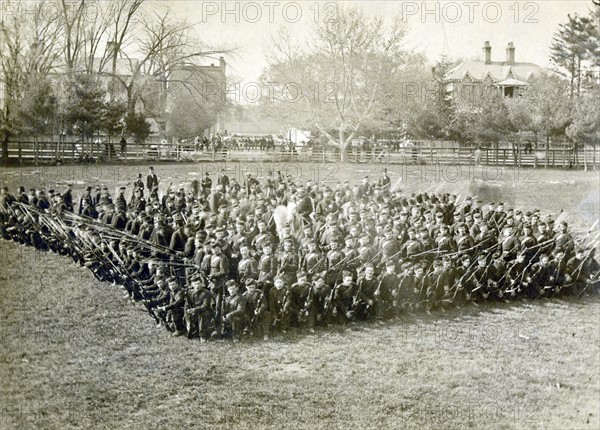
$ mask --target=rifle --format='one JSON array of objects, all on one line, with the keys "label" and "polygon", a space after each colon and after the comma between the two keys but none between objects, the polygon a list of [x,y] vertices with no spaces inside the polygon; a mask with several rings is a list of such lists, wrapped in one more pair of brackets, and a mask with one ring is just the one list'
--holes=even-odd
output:
[{"label": "rifle", "polygon": [[[455,299],[457,294],[460,289],[464,289],[463,284],[464,277],[468,274],[477,261],[475,258],[468,267],[465,272],[461,277],[455,284],[453,287],[454,291],[454,293],[451,300],[447,302],[452,303]],[[465,282],[468,282],[474,274],[474,270],[469,277]]]},{"label": "rifle", "polygon": [[309,284],[309,289],[308,294],[303,307],[300,311],[299,314],[299,319],[303,319],[308,316],[310,306],[311,306],[313,299],[313,286]]},{"label": "rifle", "polygon": [[249,324],[251,328],[255,326],[258,317],[261,313],[258,312],[262,304],[265,299],[265,295],[262,291],[258,289],[257,291],[259,292],[260,296],[255,309],[254,311],[254,315]]}]

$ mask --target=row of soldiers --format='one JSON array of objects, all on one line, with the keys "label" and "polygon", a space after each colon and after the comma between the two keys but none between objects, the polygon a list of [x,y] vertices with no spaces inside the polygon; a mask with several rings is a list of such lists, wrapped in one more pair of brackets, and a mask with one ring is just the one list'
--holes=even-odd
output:
[{"label": "row of soldiers", "polygon": [[[145,185],[139,177],[129,202],[125,197],[125,189],[119,189],[114,204],[107,188],[88,199],[89,188],[80,200],[81,215],[75,214],[73,205],[66,206],[64,195],[56,195],[40,208],[39,201],[12,195],[4,188],[0,196],[0,233],[6,239],[71,256],[74,261],[91,269],[98,279],[124,285],[130,298],[142,301],[159,325],[165,326],[177,334],[203,338],[229,336],[239,339],[244,333],[267,337],[275,331],[286,332],[291,326],[312,330],[318,325],[365,320],[381,320],[419,309],[430,310],[475,301],[579,295],[597,290],[599,266],[594,258],[594,246],[580,246],[594,238],[587,235],[576,244],[564,220],[554,225],[539,213],[514,211],[501,204],[488,204],[485,211],[478,200],[469,198],[458,204],[456,196],[423,193],[410,196],[391,190],[386,171],[375,185],[365,177],[358,186],[338,185],[335,191],[327,187],[296,186],[280,178],[285,200],[295,205],[296,213],[278,232],[276,221],[281,206],[261,197],[260,184],[253,184],[253,194],[231,198],[230,188],[220,183],[215,188],[188,194],[169,189],[161,199],[155,186],[141,206]],[[85,214],[90,205],[101,214],[96,217]],[[224,195],[217,206],[210,207],[217,193]]]}]

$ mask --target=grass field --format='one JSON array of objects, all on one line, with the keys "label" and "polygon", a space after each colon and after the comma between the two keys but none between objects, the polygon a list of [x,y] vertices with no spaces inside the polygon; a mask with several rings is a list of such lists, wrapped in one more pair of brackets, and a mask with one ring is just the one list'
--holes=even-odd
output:
[{"label": "grass field", "polygon": [[[375,429],[470,428],[599,429],[600,425],[600,298],[596,297],[475,306],[429,315],[406,315],[385,325],[367,324],[323,329],[314,334],[295,333],[286,338],[265,342],[213,342],[206,344],[175,337],[156,327],[140,305],[129,304],[118,287],[100,283],[87,271],[56,255],[42,253],[0,241],[0,428],[204,428]],[[599,173],[503,170],[500,178],[492,180],[498,172],[466,168],[438,169],[431,166],[390,169],[391,181],[407,192],[422,190],[478,195],[484,200],[505,201],[510,205],[554,214],[565,208],[573,226],[589,228],[600,212]],[[1,185],[49,186],[75,180],[77,192],[87,183],[99,181],[111,187],[128,182],[147,167],[62,167],[57,168],[0,170]],[[379,175],[382,167],[293,165],[286,172],[297,178],[334,181]],[[171,182],[177,185],[189,181],[215,165],[157,165],[164,189]],[[230,175],[249,169],[266,173],[269,165],[228,165]]]}]

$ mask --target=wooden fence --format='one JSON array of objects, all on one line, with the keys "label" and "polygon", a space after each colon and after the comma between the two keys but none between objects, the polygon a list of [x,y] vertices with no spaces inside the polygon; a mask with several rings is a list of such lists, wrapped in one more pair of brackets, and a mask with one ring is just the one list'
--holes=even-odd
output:
[{"label": "wooden fence", "polygon": [[[107,162],[138,162],[175,161],[208,162],[236,161],[247,162],[284,162],[288,161],[323,162],[339,162],[339,150],[320,147],[296,147],[291,150],[280,146],[269,150],[222,149],[214,151],[198,151],[189,146],[177,144],[128,144],[123,152],[117,143],[110,148],[107,144],[62,142],[59,146],[56,142],[11,142],[9,146],[9,158],[14,164],[51,163],[59,160],[64,163]],[[576,151],[563,147],[532,151],[507,148],[478,150],[472,147],[450,147],[426,146],[422,144],[417,147],[401,148],[395,151],[377,149],[368,152],[348,149],[348,161],[358,163],[407,164],[443,164],[466,165],[476,164],[506,166],[572,168],[595,168],[600,166],[600,150],[594,146],[588,145]]]}]

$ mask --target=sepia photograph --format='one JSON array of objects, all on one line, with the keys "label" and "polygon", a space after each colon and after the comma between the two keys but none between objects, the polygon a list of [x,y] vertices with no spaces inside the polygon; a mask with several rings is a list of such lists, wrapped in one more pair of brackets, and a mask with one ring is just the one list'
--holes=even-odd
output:
[{"label": "sepia photograph", "polygon": [[91,0],[0,0],[0,429],[214,429],[219,430],[478,429],[595,430],[600,428],[600,160],[600,0],[401,1]]}]

